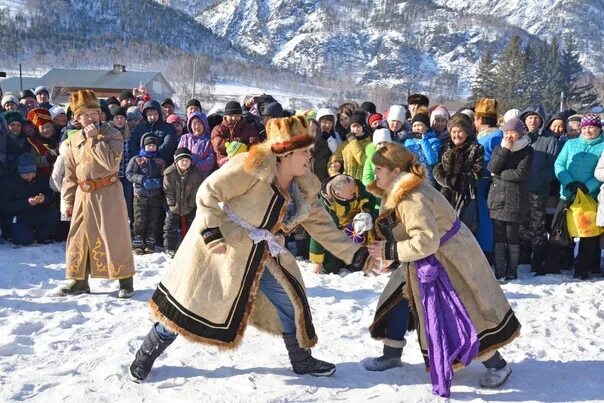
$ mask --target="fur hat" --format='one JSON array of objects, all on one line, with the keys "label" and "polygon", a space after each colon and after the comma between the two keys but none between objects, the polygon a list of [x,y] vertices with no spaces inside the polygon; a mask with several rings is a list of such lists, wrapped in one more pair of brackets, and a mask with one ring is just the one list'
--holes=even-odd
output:
[{"label": "fur hat", "polygon": [[73,116],[77,119],[79,115],[86,110],[89,109],[97,110],[100,114],[100,104],[94,92],[89,90],[80,90],[71,94],[70,101],[70,108],[73,112]]},{"label": "fur hat", "polygon": [[408,105],[412,105],[414,104],[423,106],[428,107],[429,105],[429,101],[428,97],[422,94],[421,94],[415,93],[417,94],[413,94],[409,95],[407,101]]},{"label": "fur hat", "polygon": [[490,118],[497,119],[498,115],[497,116],[498,103],[495,99],[489,98],[482,98],[477,100],[475,108],[475,118]]},{"label": "fur hat", "polygon": [[183,158],[187,158],[192,161],[193,159],[192,155],[190,151],[187,147],[180,147],[175,150],[174,157],[174,161],[175,163],[179,160]]},{"label": "fur hat", "polygon": [[260,145],[269,148],[272,153],[278,156],[285,155],[297,149],[306,148],[314,144],[314,139],[310,134],[307,120],[304,117],[296,116],[285,118],[275,118],[268,121],[266,127],[266,141]]},{"label": "fur hat", "polygon": [[372,141],[374,145],[377,145],[383,142],[392,142],[392,138],[391,135],[390,130],[383,128],[381,128],[374,131]]},{"label": "fur hat", "polygon": [[474,137],[476,133],[475,128],[473,122],[470,117],[463,113],[457,113],[450,118],[447,125],[447,127],[449,134],[454,127],[458,127],[462,129],[469,137]]},{"label": "fur hat", "polygon": [[47,123],[52,123],[52,119],[51,115],[49,111],[43,108],[37,108],[29,111],[27,116],[27,120],[31,121],[38,129]]},{"label": "fur hat", "polygon": [[412,120],[411,124],[413,125],[415,122],[419,122],[423,123],[428,129],[430,126],[430,119],[427,114],[423,113],[417,113]]},{"label": "fur hat", "polygon": [[401,105],[392,105],[389,110],[388,113],[387,120],[388,122],[395,121],[405,122],[406,118],[407,111],[405,107]]},{"label": "fur hat", "polygon": [[598,114],[592,113],[588,113],[584,115],[583,116],[581,120],[581,128],[589,126],[593,126],[597,127],[601,129],[602,127],[602,122]]},{"label": "fur hat", "polygon": [[21,114],[17,111],[9,111],[11,112],[7,112],[3,113],[3,116],[7,124],[7,125],[13,122],[18,122],[22,124],[24,120]]},{"label": "fur hat", "polygon": [[7,103],[13,103],[18,106],[19,104],[19,100],[14,94],[8,93],[2,97],[0,106],[4,106]]}]

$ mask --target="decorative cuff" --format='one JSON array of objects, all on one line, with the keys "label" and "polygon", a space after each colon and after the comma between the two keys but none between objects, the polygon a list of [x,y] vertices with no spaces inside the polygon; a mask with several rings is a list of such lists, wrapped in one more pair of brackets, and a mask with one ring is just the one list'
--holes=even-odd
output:
[{"label": "decorative cuff", "polygon": [[324,253],[316,254],[311,252],[310,254],[309,252],[309,261],[312,263],[318,264],[322,264],[324,261],[325,254]]},{"label": "decorative cuff", "polygon": [[205,244],[209,246],[209,245],[213,243],[217,243],[219,241],[224,241],[223,235],[218,227],[214,227],[216,228],[208,228],[202,231],[201,234]]},{"label": "decorative cuff", "polygon": [[398,261],[397,244],[396,242],[385,242],[384,246],[383,255],[384,259],[387,260]]}]

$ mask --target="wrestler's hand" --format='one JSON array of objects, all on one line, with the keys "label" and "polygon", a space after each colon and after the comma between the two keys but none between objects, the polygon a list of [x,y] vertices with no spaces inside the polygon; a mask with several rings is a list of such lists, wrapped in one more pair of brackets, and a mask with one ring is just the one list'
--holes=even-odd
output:
[{"label": "wrestler's hand", "polygon": [[311,272],[315,274],[321,274],[323,271],[323,265],[319,263],[316,263],[311,266]]},{"label": "wrestler's hand", "polygon": [[71,217],[73,213],[73,209],[72,207],[68,207],[65,212],[65,216],[70,217]]},{"label": "wrestler's hand", "polygon": [[93,123],[94,124],[90,124],[83,129],[87,137],[96,137],[99,133],[99,131],[97,125]]},{"label": "wrestler's hand", "polygon": [[382,259],[382,255],[383,243],[382,241],[376,241],[372,244],[367,246],[368,251],[370,256],[375,259]]},{"label": "wrestler's hand", "polygon": [[221,244],[211,249],[211,251],[212,253],[221,255],[226,254],[227,250],[227,249],[226,245],[222,244]]}]

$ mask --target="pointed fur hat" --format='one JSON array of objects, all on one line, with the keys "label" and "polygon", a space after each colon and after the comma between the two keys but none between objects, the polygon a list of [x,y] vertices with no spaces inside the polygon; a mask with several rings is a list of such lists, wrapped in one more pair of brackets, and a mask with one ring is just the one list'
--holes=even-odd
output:
[{"label": "pointed fur hat", "polygon": [[82,112],[88,109],[94,109],[100,111],[100,105],[98,100],[96,96],[93,91],[87,90],[79,90],[76,92],[71,94],[70,101],[70,110],[73,111],[73,116],[77,118]]}]

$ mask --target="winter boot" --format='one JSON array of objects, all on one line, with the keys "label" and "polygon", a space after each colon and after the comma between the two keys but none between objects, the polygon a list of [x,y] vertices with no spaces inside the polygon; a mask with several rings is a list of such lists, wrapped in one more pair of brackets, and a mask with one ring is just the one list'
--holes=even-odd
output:
[{"label": "winter boot", "polygon": [[517,279],[517,270],[520,254],[520,245],[508,245],[508,258],[506,272],[506,281]]},{"label": "winter boot", "polygon": [[146,337],[141,346],[136,353],[134,360],[130,366],[129,371],[130,379],[137,383],[144,381],[148,375],[152,367],[154,362],[161,353],[175,340],[163,341],[154,326],[153,327]]},{"label": "winter boot", "polygon": [[167,249],[166,248],[165,253],[170,259],[174,258],[175,254],[176,254],[176,250],[172,249]]},{"label": "winter boot", "polygon": [[526,243],[522,243],[519,247],[520,252],[519,253],[519,264],[530,264],[532,263],[531,254],[531,248],[530,244]]},{"label": "winter boot", "polygon": [[121,279],[119,280],[119,284],[120,288],[118,294],[118,298],[124,299],[132,297],[134,293],[133,286],[133,277],[128,277],[130,278]]},{"label": "winter boot", "polygon": [[533,251],[533,255],[531,265],[531,272],[536,273],[540,273],[544,272],[543,266],[547,252],[547,246],[543,245],[540,245],[535,247]]},{"label": "winter boot", "polygon": [[369,371],[383,371],[394,368],[402,367],[402,363],[401,359],[403,348],[397,348],[384,345],[383,350],[383,355],[365,362],[364,364],[364,368]]},{"label": "winter boot", "polygon": [[143,238],[140,236],[135,236],[132,242],[132,244],[133,250],[136,255],[141,255],[145,253],[144,251],[145,249],[145,244]]},{"label": "winter boot", "polygon": [[301,348],[298,343],[295,332],[294,333],[284,334],[283,336],[293,370],[296,374],[309,374],[315,376],[330,376],[334,374],[336,370],[335,365],[327,362],[316,359],[312,357],[310,349]]},{"label": "winter boot", "polygon": [[483,361],[483,365],[488,369],[479,382],[483,388],[494,388],[502,385],[508,378],[512,372],[511,368],[497,350],[492,357],[485,361]]},{"label": "winter boot", "polygon": [[148,254],[150,253],[154,253],[155,251],[156,242],[155,237],[147,237],[145,240],[145,242],[144,253]]},{"label": "winter boot", "polygon": [[299,235],[297,234],[293,237],[295,238],[296,248],[297,254],[296,252],[296,257],[300,257],[303,259],[308,260],[309,256],[309,241],[306,237],[304,233]]},{"label": "winter boot", "polygon": [[60,289],[59,293],[63,296],[73,295],[77,295],[86,293],[90,293],[90,289],[87,277],[83,280],[73,280],[66,286]]},{"label": "winter boot", "polygon": [[495,275],[498,280],[504,280],[506,273],[506,254],[507,244],[503,243],[496,243],[494,246],[494,259]]}]

